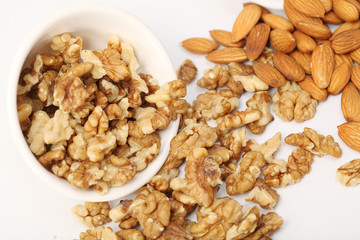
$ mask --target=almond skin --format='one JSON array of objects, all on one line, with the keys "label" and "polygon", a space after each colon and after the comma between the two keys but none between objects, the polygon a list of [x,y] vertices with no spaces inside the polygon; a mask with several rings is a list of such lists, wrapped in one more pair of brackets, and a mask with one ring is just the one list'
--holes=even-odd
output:
[{"label": "almond skin", "polygon": [[247,2],[242,5],[245,7],[248,5],[256,5],[261,8],[262,14],[261,12],[261,16],[263,16],[267,14],[270,14],[271,12],[269,10],[262,6],[254,3],[248,2]]},{"label": "almond skin", "polygon": [[351,74],[351,80],[358,89],[360,89],[360,65],[355,65],[357,66],[353,66]]},{"label": "almond skin", "polygon": [[347,63],[351,70],[353,66],[353,61],[349,54],[335,54],[335,67],[336,67],[343,63]]},{"label": "almond skin", "polygon": [[360,120],[360,95],[358,91],[358,90],[354,84],[350,82],[344,89],[342,93],[341,100],[341,107],[344,118],[349,122],[354,122],[352,121],[359,122]]},{"label": "almond skin", "polygon": [[329,11],[331,12],[326,13],[324,17],[322,19],[324,22],[332,24],[340,24],[344,22],[341,18],[339,18],[333,11]]},{"label": "almond skin", "polygon": [[302,20],[295,23],[295,26],[301,31],[307,34],[312,37],[319,39],[328,39],[331,37],[332,33],[328,26],[324,24],[322,24],[306,21]]},{"label": "almond skin", "polygon": [[270,32],[270,44],[273,49],[279,52],[288,53],[292,52],[295,48],[296,47],[296,43],[295,39],[291,33],[285,30],[281,29],[275,29]]},{"label": "almond skin", "polygon": [[332,39],[332,47],[335,52],[339,54],[345,54],[349,52],[353,51],[359,48],[360,46],[360,29],[351,29],[340,33]]},{"label": "almond skin", "polygon": [[276,68],[280,71],[285,78],[289,80],[298,82],[303,80],[305,76],[305,73],[303,69],[293,58],[286,54],[279,52],[275,52],[273,58],[274,64]]},{"label": "almond skin", "polygon": [[360,48],[357,49],[351,52],[350,53],[349,55],[353,61],[355,61],[358,65],[360,62]]},{"label": "almond skin", "polygon": [[308,35],[300,31],[296,30],[293,34],[294,37],[296,42],[297,48],[300,51],[306,53],[311,53],[315,48],[317,44],[313,38],[312,38]]},{"label": "almond skin", "polygon": [[346,22],[344,23],[339,26],[333,33],[333,34],[330,39],[332,41],[336,36],[342,32],[347,31],[345,30],[355,29],[359,29],[360,27],[360,21],[357,21],[352,23]]},{"label": "almond skin", "polygon": [[209,32],[212,38],[218,43],[224,46],[229,47],[244,47],[245,45],[245,40],[242,40],[238,42],[232,42],[232,37],[231,39],[232,34],[231,32],[223,30],[210,30]]},{"label": "almond skin", "polygon": [[294,30],[294,25],[287,19],[279,15],[273,14],[267,14],[262,17],[262,18],[264,22],[268,24],[271,28],[272,29],[281,29],[291,32],[295,31]]},{"label": "almond skin", "polygon": [[319,0],[290,0],[290,2],[295,9],[308,16],[315,17],[324,17],[325,13],[325,10],[323,6]]},{"label": "almond skin", "polygon": [[328,87],[330,83],[332,74],[334,70],[335,64],[335,58],[333,50],[332,50],[330,42],[325,42],[325,43],[318,45],[317,46],[314,50],[312,56],[311,67],[312,65],[312,75],[315,83],[319,88],[323,89]]},{"label": "almond skin", "polygon": [[210,53],[218,47],[218,44],[211,40],[206,38],[190,38],[181,42],[182,47],[183,47],[187,50],[193,53],[202,54]]},{"label": "almond skin", "polygon": [[336,95],[340,93],[345,87],[348,83],[350,79],[351,71],[351,69],[348,64],[344,62],[345,63],[343,63],[334,69],[333,74],[332,74],[330,83],[327,89],[329,94]]},{"label": "almond skin", "polygon": [[250,32],[246,41],[246,52],[248,59],[252,61],[258,58],[262,53],[268,41],[270,32],[270,27],[268,24],[264,23],[260,23],[255,26]]},{"label": "almond skin", "polygon": [[242,48],[223,48],[214,51],[207,55],[206,58],[208,60],[215,63],[226,64],[227,64],[231,62],[243,62],[247,60],[247,56],[245,50]]},{"label": "almond skin", "polygon": [[280,87],[285,85],[286,84],[286,80],[284,77],[277,69],[266,63],[260,62],[254,62],[253,64],[253,68],[257,77],[269,85],[273,87]]},{"label": "almond skin", "polygon": [[343,142],[351,148],[355,150],[360,152],[360,123],[358,122],[347,122],[349,123],[345,123],[337,127],[338,129],[338,133],[339,137],[343,140]]},{"label": "almond skin", "polygon": [[261,9],[258,5],[254,4],[250,4],[245,6],[243,10],[240,12],[235,21],[233,26],[232,33],[232,40],[233,42],[237,42],[244,38],[251,30],[256,24],[259,20],[262,13]]},{"label": "almond skin", "polygon": [[353,6],[354,4],[354,6],[360,13],[360,3],[356,0],[345,0],[348,2],[352,4]]},{"label": "almond skin", "polygon": [[284,9],[287,16],[290,21],[295,25],[298,21],[305,20],[305,21],[317,23],[322,24],[322,20],[319,18],[306,16],[306,15],[300,12],[295,8],[293,6],[290,2],[290,0],[284,0]]},{"label": "almond skin", "polygon": [[297,50],[294,50],[290,55],[304,70],[306,74],[311,74],[311,54],[301,52]]},{"label": "almond skin", "polygon": [[305,76],[304,80],[300,82],[298,82],[299,86],[304,90],[310,93],[310,94],[315,100],[322,101],[326,100],[328,96],[328,93],[326,89],[319,89],[313,80],[310,76]]},{"label": "almond skin", "polygon": [[325,12],[327,12],[331,11],[332,7],[332,0],[320,0],[320,2],[323,6],[325,10]]},{"label": "almond skin", "polygon": [[347,22],[354,22],[358,20],[359,18],[359,13],[357,9],[354,5],[349,2],[345,0],[333,0],[333,10],[336,14],[336,15],[342,19]]}]

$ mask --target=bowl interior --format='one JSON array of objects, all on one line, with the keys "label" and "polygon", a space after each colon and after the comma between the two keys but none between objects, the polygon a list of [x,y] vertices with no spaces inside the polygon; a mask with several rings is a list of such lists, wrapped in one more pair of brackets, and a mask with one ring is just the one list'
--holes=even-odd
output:
[{"label": "bowl interior", "polygon": [[[177,78],[171,61],[162,44],[149,28],[132,15],[120,9],[102,5],[96,5],[76,6],[59,12],[50,17],[46,22],[34,29],[24,41],[23,45],[20,49],[12,70],[12,80],[9,99],[11,108],[9,111],[11,117],[10,121],[17,120],[16,105],[16,88],[19,74],[22,68],[30,65],[37,53],[48,52],[50,48],[51,37],[59,33],[68,32],[75,36],[79,36],[83,38],[83,49],[101,50],[106,48],[108,38],[113,35],[118,35],[122,41],[127,42],[133,47],[140,66],[139,72],[151,74],[159,83],[160,85]],[[109,201],[123,197],[133,192],[141,187],[149,181],[161,167],[167,157],[170,145],[170,141],[177,131],[179,120],[173,122],[164,130],[159,133],[161,140],[161,148],[159,154],[147,168],[137,174],[131,181],[120,187],[110,188],[109,192],[102,196],[91,190],[83,190],[73,186],[65,180],[61,179],[49,172],[41,166],[28,147],[18,124],[13,127],[16,142],[24,159],[39,177],[55,189],[73,198],[84,201]]]}]

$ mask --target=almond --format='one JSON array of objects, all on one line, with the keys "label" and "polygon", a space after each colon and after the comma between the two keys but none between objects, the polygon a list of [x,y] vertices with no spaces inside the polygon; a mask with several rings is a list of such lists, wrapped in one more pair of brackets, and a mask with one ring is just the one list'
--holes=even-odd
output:
[{"label": "almond", "polygon": [[289,55],[304,69],[304,70],[306,74],[311,74],[311,54],[303,53],[297,50],[296,50]]},{"label": "almond", "polygon": [[354,6],[358,11],[359,13],[360,11],[360,3],[356,0],[345,0],[348,2],[352,4],[353,6],[354,4]]},{"label": "almond", "polygon": [[243,6],[246,7],[248,5],[252,5],[250,4],[256,5],[260,7],[262,12],[261,15],[262,16],[267,15],[265,14],[270,14],[270,11],[264,7],[260,5],[254,3],[248,2],[246,3],[244,3]]},{"label": "almond", "polygon": [[349,122],[355,121],[358,122],[360,121],[360,95],[358,91],[358,90],[354,84],[350,82],[344,89],[342,93],[341,100],[341,107],[344,118]]},{"label": "almond", "polygon": [[208,60],[215,63],[219,63],[226,64],[232,62],[243,62],[247,60],[247,56],[245,50],[242,48],[223,48],[214,51],[207,55],[206,58]]},{"label": "almond", "polygon": [[333,10],[336,14],[338,16],[342,19],[347,22],[354,22],[358,20],[359,18],[359,13],[356,7],[352,4],[346,0],[333,0]]},{"label": "almond", "polygon": [[350,68],[351,69],[353,65],[353,61],[349,54],[335,54],[335,65],[336,67],[345,62],[346,63],[347,63]]},{"label": "almond", "polygon": [[320,0],[320,1],[323,6],[325,10],[325,12],[327,12],[331,11],[332,7],[332,0]]},{"label": "almond", "polygon": [[287,19],[279,15],[273,14],[267,14],[262,17],[263,21],[269,25],[272,29],[282,29],[290,32],[294,31],[294,25]]},{"label": "almond", "polygon": [[218,44],[211,40],[206,38],[190,38],[181,42],[182,47],[183,47],[187,50],[193,53],[204,54],[209,53],[216,49],[218,46]]},{"label": "almond", "polygon": [[355,61],[358,65],[360,62],[360,48],[357,49],[351,52],[350,53],[349,55],[353,61]]},{"label": "almond", "polygon": [[332,47],[335,52],[339,54],[345,54],[349,52],[353,51],[360,47],[360,29],[351,29],[340,33],[332,39]]},{"label": "almond", "polygon": [[250,32],[247,38],[246,43],[246,52],[248,59],[252,61],[258,58],[262,53],[268,41],[270,32],[270,27],[268,24],[264,23],[260,23],[255,26]]},{"label": "almond", "polygon": [[315,38],[320,39],[328,39],[331,37],[332,33],[328,26],[324,24],[321,24],[302,20],[295,23],[295,25],[296,27],[303,32]]},{"label": "almond", "polygon": [[332,74],[330,83],[327,89],[329,94],[336,95],[340,93],[345,87],[348,83],[350,79],[351,69],[348,64],[344,62],[345,63],[343,63],[334,69],[333,74]]},{"label": "almond", "polygon": [[343,142],[351,148],[357,151],[360,151],[360,123],[358,122],[348,122],[350,123],[345,123],[337,127],[338,129],[338,133],[339,137],[343,140]]},{"label": "almond", "polygon": [[332,74],[334,70],[335,64],[335,57],[329,41],[325,42],[325,43],[318,45],[317,46],[314,50],[312,56],[311,67],[312,65],[312,75],[315,83],[318,87],[322,89],[327,88],[330,83]]},{"label": "almond", "polygon": [[299,51],[307,53],[311,53],[315,48],[317,44],[314,39],[313,39],[308,35],[300,31],[296,30],[293,34],[294,37],[296,42],[297,48]]},{"label": "almond", "polygon": [[328,96],[328,93],[326,89],[321,89],[318,87],[310,76],[305,76],[304,80],[300,82],[298,82],[299,86],[304,90],[310,93],[310,94],[315,100],[322,101],[326,100]]},{"label": "almond", "polygon": [[360,65],[355,65],[357,66],[353,66],[351,74],[351,80],[359,90],[360,88]]},{"label": "almond", "polygon": [[285,78],[289,80],[298,82],[303,80],[305,76],[305,73],[303,69],[293,58],[286,54],[279,52],[275,52],[273,58],[274,64],[276,68],[280,71]]},{"label": "almond", "polygon": [[261,8],[258,5],[254,4],[250,4],[245,6],[243,10],[241,11],[237,17],[233,26],[232,33],[232,40],[233,42],[237,42],[244,38],[256,24],[259,20],[262,12]]},{"label": "almond", "polygon": [[282,74],[275,68],[268,64],[263,62],[254,62],[253,64],[253,68],[255,72],[255,75],[264,82],[273,87],[280,87],[285,85],[286,84],[286,80]]},{"label": "almond", "polygon": [[308,16],[315,17],[324,17],[325,13],[325,10],[323,6],[319,0],[290,0],[291,5],[296,9],[302,13]]},{"label": "almond", "polygon": [[219,30],[215,29],[217,30],[210,30],[209,32],[212,38],[218,43],[224,46],[229,47],[244,47],[245,45],[245,41],[244,39],[238,42],[232,42],[231,36],[232,34],[231,32],[223,30]]},{"label": "almond", "polygon": [[339,24],[343,23],[343,20],[339,17],[332,11],[331,11],[326,14],[325,15],[322,19],[324,22],[332,24]]},{"label": "almond", "polygon": [[360,27],[360,21],[358,21],[356,22],[350,23],[346,22],[342,24],[334,31],[332,36],[331,36],[330,40],[333,40],[336,36],[342,32],[347,31],[345,30],[355,29],[359,29]]},{"label": "almond", "polygon": [[300,12],[295,8],[292,5],[289,1],[291,0],[284,0],[284,9],[287,16],[291,22],[295,25],[296,22],[303,20],[317,23],[322,24],[322,20],[320,18],[310,17]]},{"label": "almond", "polygon": [[270,32],[270,43],[272,48],[277,51],[285,53],[289,53],[293,51],[295,49],[296,45],[295,39],[291,33],[285,30],[281,29],[275,29]]}]

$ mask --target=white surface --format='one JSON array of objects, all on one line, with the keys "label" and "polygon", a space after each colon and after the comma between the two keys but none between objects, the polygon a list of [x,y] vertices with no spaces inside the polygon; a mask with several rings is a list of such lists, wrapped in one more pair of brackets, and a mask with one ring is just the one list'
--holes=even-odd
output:
[{"label": "white surface", "polygon": [[[328,156],[321,158],[315,157],[310,174],[306,175],[300,183],[278,189],[280,200],[274,211],[284,218],[284,226],[271,238],[280,240],[325,239],[329,240],[342,239],[358,239],[360,234],[359,222],[360,208],[359,200],[360,196],[359,186],[353,187],[344,187],[336,180],[335,172],[338,167],[346,162],[359,157],[359,153],[348,148],[338,137],[336,126],[344,122],[340,108],[340,96],[331,97],[325,102],[319,104],[315,118],[302,124],[281,122],[275,115],[276,120],[271,123],[263,134],[254,138],[261,143],[280,130],[283,137],[293,132],[300,132],[305,126],[312,127],[322,134],[332,134],[343,150],[343,155],[339,160]],[[70,208],[80,202],[63,196],[38,179],[25,163],[10,136],[9,125],[18,123],[8,123],[5,114],[5,105],[1,104],[1,129],[0,146],[2,154],[0,171],[1,197],[1,208],[0,233],[1,239],[76,239],[81,231],[87,229],[70,213]],[[109,3],[124,8],[146,22],[164,44],[175,66],[179,65],[185,58],[191,58],[198,68],[200,77],[204,69],[214,65],[207,62],[202,55],[194,55],[184,51],[178,43],[189,37],[209,37],[208,31],[212,29],[222,29],[231,30],[233,22],[242,7],[242,1],[238,0],[218,1],[192,0],[175,1],[157,0],[147,1],[121,0],[107,1]],[[0,68],[2,75],[0,90],[1,103],[5,103],[7,76],[14,53],[30,28],[41,21],[46,21],[46,15],[56,8],[63,7],[74,3],[74,1],[42,1],[38,0],[26,1],[9,1],[0,8],[0,62]],[[275,157],[286,159],[293,148],[284,144]],[[195,83],[191,83],[188,100],[194,99],[199,90]],[[247,94],[241,97],[240,109],[245,109],[245,99],[252,95]],[[242,200],[246,194],[236,198],[245,207],[253,205]]]},{"label": "white surface", "polygon": [[[45,51],[49,51],[52,36],[62,33],[68,32],[75,36],[82,37],[83,41],[84,49],[91,49],[100,50],[105,47],[108,39],[112,36],[119,36],[121,40],[131,45],[133,48],[140,66],[138,72],[149,73],[157,80],[159,84],[163,84],[171,80],[176,78],[176,72],[169,56],[161,43],[155,34],[145,25],[135,17],[123,10],[113,6],[108,6],[101,4],[88,4],[87,6],[75,5],[70,8],[57,11],[46,21],[35,27],[26,37],[17,51],[11,67],[9,78],[7,103],[9,119],[10,122],[16,122],[18,118],[16,108],[16,98],[19,74],[23,68],[29,67],[36,55]],[[159,132],[162,144],[158,155],[140,174],[136,174],[132,180],[120,187],[112,188],[105,194],[101,195],[90,189],[85,190],[74,186],[70,184],[64,179],[58,177],[47,170],[42,166],[29,149],[19,125],[14,124],[10,125],[12,132],[18,148],[23,158],[29,166],[42,180],[50,185],[54,189],[72,198],[83,201],[111,201],[127,195],[140,188],[150,180],[161,167],[166,159],[170,148],[170,139],[177,134],[179,123],[179,119],[176,121],[172,121],[167,128]],[[95,23],[92,19],[98,19]],[[144,42],[142,39],[148,39]]]}]

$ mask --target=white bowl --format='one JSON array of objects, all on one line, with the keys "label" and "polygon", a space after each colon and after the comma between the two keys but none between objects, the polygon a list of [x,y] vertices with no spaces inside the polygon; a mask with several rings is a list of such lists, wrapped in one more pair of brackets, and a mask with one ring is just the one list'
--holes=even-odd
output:
[{"label": "white bowl", "polygon": [[[75,36],[81,36],[84,41],[83,49],[95,49],[100,50],[106,48],[106,44],[109,37],[115,34],[119,36],[123,41],[129,43],[134,49],[135,53],[140,65],[140,72],[151,74],[159,83],[160,85],[177,78],[170,58],[167,53],[162,44],[157,37],[147,26],[134,16],[125,11],[112,6],[106,6],[102,4],[88,4],[86,5],[72,6],[53,14],[38,26],[25,38],[16,55],[10,73],[8,95],[8,114],[10,123],[18,123],[17,114],[16,97],[17,86],[20,73],[24,66],[29,66],[37,53],[44,51],[44,46],[51,42],[51,37],[59,33],[68,32]],[[84,190],[73,186],[65,180],[58,177],[45,169],[38,161],[30,150],[20,128],[19,124],[10,124],[14,139],[23,158],[35,174],[54,189],[72,198],[84,201],[109,201],[123,197],[137,190],[149,181],[157,172],[161,167],[166,159],[169,152],[170,145],[170,141],[177,131],[179,123],[179,119],[178,121],[171,122],[167,129],[160,132],[161,144],[161,148],[159,154],[147,168],[137,174],[131,181],[120,187],[110,188],[109,192],[104,195],[100,195],[92,190]]]}]

